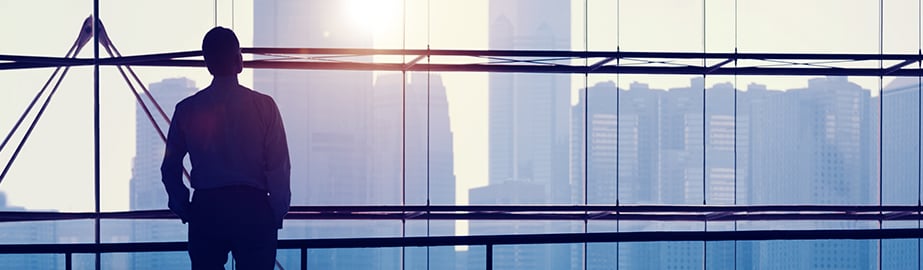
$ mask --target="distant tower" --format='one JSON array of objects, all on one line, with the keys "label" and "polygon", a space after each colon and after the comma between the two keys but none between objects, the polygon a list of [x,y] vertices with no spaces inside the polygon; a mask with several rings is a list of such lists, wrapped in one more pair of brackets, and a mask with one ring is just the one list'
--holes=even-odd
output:
[{"label": "distant tower", "polygon": [[613,82],[606,82],[597,84],[587,89],[580,89],[578,104],[574,106],[572,111],[571,156],[571,182],[575,184],[573,192],[576,203],[583,203],[584,171],[590,182],[586,199],[589,204],[616,204],[616,172],[617,160],[616,145],[618,117],[615,104],[618,90]]},{"label": "distant tower", "polygon": [[[776,91],[755,88],[747,91],[751,103],[750,132],[751,191],[749,204],[830,204],[853,205],[870,203],[869,184],[870,175],[869,132],[877,132],[877,128],[869,130],[870,91],[841,77],[811,78],[807,88]],[[873,269],[876,245],[866,241],[834,241],[774,242],[758,242],[754,248],[754,263],[765,269],[819,268],[852,269]],[[862,229],[871,227],[871,223],[851,222],[817,222],[803,223],[810,228]]]},{"label": "distant tower", "polygon": [[[164,143],[140,105],[136,105],[135,119],[136,125],[135,139],[136,149],[132,169],[130,209],[137,210],[166,209],[167,196],[161,181],[160,167],[164,153]],[[175,105],[183,99],[195,93],[197,89],[193,81],[186,78],[173,78],[150,84],[149,90],[151,94],[162,108],[168,117],[172,117]],[[148,103],[148,108],[166,136],[169,127],[162,119],[161,115],[152,104]]]},{"label": "distant tower", "polygon": [[[293,70],[254,69],[254,90],[272,95],[278,105],[285,125],[292,164],[291,178],[292,192],[292,205],[351,205],[400,204],[401,193],[380,190],[372,180],[370,112],[373,84],[373,71]],[[306,0],[263,0],[254,2],[254,47],[369,48],[373,45],[373,33],[350,21],[348,1]],[[341,237],[387,236],[400,235],[400,223],[380,222],[372,226],[352,221],[295,221],[286,224],[279,237],[305,239]],[[337,249],[312,251],[308,256],[308,267],[320,269],[388,269],[396,267],[400,262],[399,249]],[[300,260],[296,253],[280,254],[279,260],[286,268],[297,267]]]},{"label": "distant tower", "polygon": [[[407,86],[402,88],[403,81],[400,74],[391,74],[378,76],[375,82],[371,133],[373,154],[372,159],[372,182],[378,192],[378,196],[401,196],[402,186],[405,187],[405,202],[409,205],[455,205],[455,192],[456,180],[454,172],[453,135],[451,130],[446,89],[439,74],[433,74],[428,77],[423,73],[415,73],[409,76]],[[406,234],[415,236],[428,235],[455,235],[455,221],[431,221],[428,229],[427,223],[422,221],[406,223]],[[454,267],[455,258],[454,248],[450,247],[444,248],[430,248],[429,260],[431,269]],[[426,269],[426,249],[407,249],[405,262],[408,269]]]},{"label": "distant tower", "polygon": [[[616,184],[617,148],[616,144],[621,142],[616,140],[618,119],[617,109],[614,105],[617,99],[618,90],[615,84],[611,81],[597,84],[588,88],[580,89],[578,104],[572,108],[571,157],[571,183],[573,183],[573,196],[576,203],[584,203],[584,191],[586,191],[586,202],[590,204],[605,204],[612,205],[616,204]],[[602,244],[598,245],[588,245],[586,249],[587,269],[610,269],[615,267],[618,260],[615,244]],[[580,265],[583,258],[576,255],[573,264]],[[582,247],[573,251],[577,254],[582,254]],[[590,186],[584,190],[585,184]],[[592,232],[595,226],[590,226]],[[601,227],[609,227],[597,224]],[[586,178],[588,183],[583,182]]]},{"label": "distant tower", "polygon": [[[656,203],[663,192],[660,185],[661,175],[659,170],[662,132],[661,115],[666,113],[661,108],[661,102],[668,93],[660,89],[651,89],[647,84],[635,82],[630,84],[629,89],[618,94],[618,122],[616,128],[618,132],[618,170],[614,168],[610,169],[618,172],[618,200],[622,203]],[[607,183],[590,183],[593,193],[589,194],[589,202],[600,204],[616,204],[615,186],[617,182],[613,179]],[[599,91],[591,92],[594,101],[600,95]],[[604,103],[592,107],[607,107]],[[602,189],[609,192],[601,193]]]},{"label": "distant tower", "polygon": [[[532,182],[543,186],[549,203],[569,203],[568,162],[570,91],[570,75],[530,74],[510,74],[490,73],[489,81],[489,184],[497,184],[509,181]],[[570,20],[570,3],[566,1],[547,1],[540,4],[525,0],[489,1],[489,49],[526,50],[567,50],[571,49]]]},{"label": "distant tower", "polygon": [[[883,105],[877,96],[871,99],[870,123],[867,129],[870,134],[870,154],[878,153],[878,127],[881,122],[881,192],[882,204],[887,205],[913,205],[917,203],[920,189],[920,157],[918,152],[920,148],[919,134],[920,130],[920,92],[921,86],[919,78],[907,77],[899,77],[883,88]],[[911,269],[917,266],[918,248],[916,239],[890,239],[881,241],[882,269]],[[869,186],[871,204],[876,204],[878,196],[878,160],[873,158],[869,160],[871,171]],[[887,225],[914,227],[916,222],[892,222]],[[883,111],[879,120],[879,105]]]},{"label": "distant tower", "polygon": [[[130,184],[130,210],[140,210],[167,209],[167,195],[161,180],[160,167],[164,153],[165,145],[162,139],[155,130],[149,119],[140,106],[136,104],[136,152],[133,160],[132,173]],[[132,226],[132,237],[134,242],[163,241],[180,241],[186,239],[186,226],[177,220],[162,221],[146,220],[135,220]],[[186,78],[172,78],[151,84],[149,88],[151,94],[164,110],[168,117],[172,117],[175,105],[183,99],[195,93],[197,89],[193,81]],[[188,255],[182,254],[134,253],[133,258],[133,269],[170,269],[189,268]],[[148,108],[166,135],[168,128],[155,108],[148,102]]]},{"label": "distant tower", "polygon": [[[266,93],[274,97],[280,109],[285,124],[292,163],[292,205],[312,205],[386,203],[392,204],[400,201],[370,201],[373,191],[368,180],[368,117],[373,79],[370,71],[318,71],[258,69],[254,71],[254,90]],[[372,48],[372,35],[348,21],[346,5],[338,1],[310,0],[267,0],[254,3],[254,47],[339,47]]]},{"label": "distant tower", "polygon": [[[572,203],[569,179],[570,109],[570,75],[491,73],[489,77],[488,112],[488,186],[470,189],[469,198],[470,204],[515,204]],[[489,49],[502,50],[571,50],[571,29],[570,1],[546,1],[510,0],[506,1],[489,1],[488,21]],[[572,267],[571,247],[563,246],[513,246],[498,248],[494,254],[498,268],[507,269],[563,269]],[[567,225],[542,222],[497,222],[473,221],[469,225],[471,234],[537,233],[541,232],[575,230]],[[477,256],[471,256],[471,260],[478,260]]]},{"label": "distant tower", "polygon": [[[0,239],[3,239],[3,244],[52,244],[56,242],[56,225],[61,222],[0,222]],[[4,254],[0,259],[0,268],[7,269],[26,269],[24,270],[52,269],[58,266],[59,259],[55,256],[50,256],[46,254]],[[0,211],[27,211],[22,207],[12,206],[7,204],[6,194],[0,190]]]},{"label": "distant tower", "polygon": [[703,129],[703,120],[704,78],[698,77],[692,79],[690,87],[672,88],[662,97],[660,109],[660,149],[658,195],[654,202],[669,204],[701,204],[704,198],[702,197],[704,160]]}]

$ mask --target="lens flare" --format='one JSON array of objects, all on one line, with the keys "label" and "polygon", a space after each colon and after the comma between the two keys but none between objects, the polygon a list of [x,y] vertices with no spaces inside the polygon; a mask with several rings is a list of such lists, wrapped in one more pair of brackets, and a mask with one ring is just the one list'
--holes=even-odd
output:
[{"label": "lens flare", "polygon": [[349,19],[357,27],[372,32],[376,32],[381,31],[386,28],[398,17],[401,10],[400,2],[393,0],[350,0],[346,2],[345,10]]}]

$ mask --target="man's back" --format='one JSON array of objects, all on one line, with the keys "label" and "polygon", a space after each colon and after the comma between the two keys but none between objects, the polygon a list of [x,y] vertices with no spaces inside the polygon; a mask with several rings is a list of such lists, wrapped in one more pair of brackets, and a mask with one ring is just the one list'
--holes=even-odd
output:
[{"label": "man's back", "polygon": [[191,184],[193,188],[213,188],[234,185],[246,185],[264,190],[268,190],[264,173],[264,168],[267,164],[265,157],[281,155],[280,149],[268,149],[267,138],[282,130],[272,129],[272,125],[281,122],[277,117],[275,104],[271,98],[241,86],[217,82],[177,104],[174,122],[183,132],[193,167]]},{"label": "man's back", "polygon": [[[287,143],[280,113],[272,98],[238,85],[237,76],[244,66],[237,37],[230,29],[215,27],[207,33],[203,41],[203,54],[207,68],[214,78],[209,86],[177,104],[169,131],[161,170],[162,180],[169,197],[168,207],[189,225],[189,252],[193,269],[222,269],[231,251],[240,269],[272,269],[277,247],[277,229],[282,228],[284,216],[288,212],[291,195],[290,186],[290,165]],[[188,152],[192,163],[190,184],[195,190],[191,203],[189,189],[183,182],[183,160]]]}]

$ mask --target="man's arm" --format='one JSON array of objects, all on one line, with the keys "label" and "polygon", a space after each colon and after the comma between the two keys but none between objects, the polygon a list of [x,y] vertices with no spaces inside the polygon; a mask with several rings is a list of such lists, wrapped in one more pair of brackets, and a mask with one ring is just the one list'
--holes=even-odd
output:
[{"label": "man's arm", "polygon": [[162,181],[169,197],[168,202],[169,209],[181,218],[182,222],[185,223],[189,221],[189,190],[183,182],[183,160],[188,151],[183,132],[179,124],[180,118],[180,112],[178,104],[172,122],[169,129],[164,157],[161,168]]},{"label": "man's arm", "polygon": [[265,174],[270,195],[270,204],[272,208],[277,228],[281,229],[284,217],[288,212],[290,205],[291,198],[290,181],[290,174],[291,168],[289,154],[285,132],[280,112],[275,102],[269,97],[270,112],[271,112],[269,124],[265,141],[265,159],[266,163]]}]

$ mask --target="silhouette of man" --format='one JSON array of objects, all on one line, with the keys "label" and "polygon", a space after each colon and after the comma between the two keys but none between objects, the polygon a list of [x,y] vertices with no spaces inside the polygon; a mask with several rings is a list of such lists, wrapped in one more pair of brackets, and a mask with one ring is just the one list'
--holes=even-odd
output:
[{"label": "silhouette of man", "polygon": [[[239,269],[273,269],[277,245],[277,230],[282,228],[283,219],[289,208],[290,198],[290,161],[284,129],[280,113],[273,99],[238,84],[237,76],[242,70],[242,58],[238,40],[235,34],[227,28],[215,27],[204,36],[202,48],[206,65],[213,78],[209,86],[177,104],[169,131],[164,158],[161,168],[162,180],[169,197],[168,206],[184,223],[188,222],[188,249],[193,269],[224,269],[228,252],[232,253]],[[189,190],[182,181],[184,157],[188,152],[192,166],[190,183],[195,192],[189,202]]]}]

